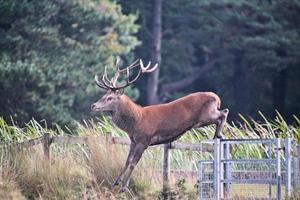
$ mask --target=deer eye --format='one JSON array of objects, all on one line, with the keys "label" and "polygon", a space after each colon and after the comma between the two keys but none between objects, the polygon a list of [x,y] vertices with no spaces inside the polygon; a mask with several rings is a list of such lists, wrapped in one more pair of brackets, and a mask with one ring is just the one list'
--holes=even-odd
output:
[{"label": "deer eye", "polygon": [[111,101],[112,99],[112,97],[108,97],[107,100],[107,101]]}]

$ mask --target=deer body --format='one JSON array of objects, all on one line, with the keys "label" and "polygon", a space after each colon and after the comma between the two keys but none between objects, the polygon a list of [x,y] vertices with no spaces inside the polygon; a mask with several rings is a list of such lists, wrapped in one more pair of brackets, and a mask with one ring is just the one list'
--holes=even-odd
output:
[{"label": "deer body", "polygon": [[[120,174],[117,178],[114,184],[115,185],[122,181],[121,191],[125,190],[132,172],[134,168],[140,159],[143,153],[149,146],[154,145],[168,143],[177,139],[190,129],[212,124],[216,124],[216,128],[215,137],[221,137],[221,132],[226,121],[229,109],[219,110],[221,103],[220,99],[215,93],[209,92],[196,92],[168,103],[142,107],[133,102],[130,98],[123,94],[122,88],[118,87],[113,83],[117,78],[110,82],[104,75],[101,83],[96,79],[97,86],[108,89],[106,94],[99,100],[90,107],[95,111],[110,111],[112,115],[112,120],[118,127],[126,132],[131,140],[130,148],[126,163]],[[150,64],[145,68],[141,62],[141,70],[138,75],[144,72],[150,72],[149,68]],[[118,72],[122,72],[118,68]],[[116,77],[120,76],[117,73]],[[129,81],[124,87],[128,85]]]},{"label": "deer body", "polygon": [[206,116],[204,111],[209,111],[211,105],[217,108],[220,104],[220,99],[216,94],[209,92],[197,92],[168,103],[144,107],[142,107],[134,103],[130,98],[125,95],[121,97],[122,100],[117,110],[112,113],[113,122],[121,129],[128,133],[129,137],[134,141],[142,134],[144,141],[150,145],[160,144],[170,142],[176,139],[188,130],[194,127],[196,128],[213,123]]}]

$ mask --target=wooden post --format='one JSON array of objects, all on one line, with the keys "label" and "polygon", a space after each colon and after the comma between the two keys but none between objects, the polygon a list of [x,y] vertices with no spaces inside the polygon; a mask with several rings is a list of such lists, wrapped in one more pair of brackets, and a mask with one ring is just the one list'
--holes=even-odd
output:
[{"label": "wooden post", "polygon": [[46,132],[45,132],[43,136],[43,148],[44,154],[46,158],[46,159],[50,160],[50,149],[51,141],[50,134]]},{"label": "wooden post", "polygon": [[163,193],[164,199],[168,199],[169,186],[169,182],[170,166],[170,151],[171,143],[166,143],[168,144],[164,144],[163,161]]}]

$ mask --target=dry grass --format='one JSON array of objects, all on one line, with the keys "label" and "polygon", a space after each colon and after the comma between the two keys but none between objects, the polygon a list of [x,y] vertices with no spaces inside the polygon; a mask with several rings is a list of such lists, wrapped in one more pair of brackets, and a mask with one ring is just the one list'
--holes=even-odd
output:
[{"label": "dry grass", "polygon": [[[123,194],[118,194],[118,188],[112,188],[111,184],[125,162],[128,151],[128,146],[100,144],[92,141],[89,145],[52,144],[51,149],[53,156],[49,163],[41,153],[41,147],[33,147],[29,149],[25,149],[21,152],[7,151],[4,146],[0,146],[0,199],[92,199],[157,199],[161,199],[163,195],[161,191],[161,178],[162,154],[161,149],[149,149],[144,154],[133,174],[128,191]],[[54,129],[48,129],[34,120],[22,128],[7,124],[0,116],[0,142],[21,142],[28,139],[39,137],[45,132],[49,132],[54,135],[62,135],[69,134],[79,136],[83,136],[99,134],[103,135],[122,136],[127,135],[114,126],[105,118],[97,123],[93,121],[80,124],[72,130],[67,128],[63,129],[58,126]],[[288,125],[279,114],[274,121],[267,121],[262,114],[264,120],[260,123],[242,118],[245,122],[240,125],[228,124],[225,132],[226,138],[274,138],[276,133],[283,137],[289,136],[297,139],[298,143],[300,138],[300,120],[295,117],[296,122],[294,126]],[[210,158],[210,154],[196,152],[173,150],[171,158],[171,169],[187,171],[197,170],[197,164],[200,158]],[[185,181],[174,175],[171,180],[174,186],[168,192],[173,199],[197,199],[195,185],[196,181],[194,177],[182,175]],[[180,139],[181,142],[196,143],[203,139],[212,138],[215,129],[212,125],[198,130],[191,130]],[[250,154],[255,158],[262,158],[265,152],[264,147],[254,148],[246,146],[236,151],[236,157],[244,157]],[[295,199],[300,198],[295,194]]]},{"label": "dry grass", "polygon": [[127,193],[119,194],[117,189],[111,187],[111,183],[116,176],[124,162],[127,151],[122,147],[113,147],[105,144],[91,143],[87,151],[80,153],[82,147],[77,146],[67,147],[70,151],[59,150],[62,152],[54,154],[50,162],[39,152],[42,152],[40,147],[36,147],[19,151],[10,151],[1,162],[0,175],[0,199],[12,199],[16,200],[29,199],[109,199],[145,199],[150,195],[151,178],[147,177],[142,166],[138,167],[134,175]]},{"label": "dry grass", "polygon": [[292,197],[286,199],[289,200],[300,200],[300,192],[294,192],[292,195]]}]

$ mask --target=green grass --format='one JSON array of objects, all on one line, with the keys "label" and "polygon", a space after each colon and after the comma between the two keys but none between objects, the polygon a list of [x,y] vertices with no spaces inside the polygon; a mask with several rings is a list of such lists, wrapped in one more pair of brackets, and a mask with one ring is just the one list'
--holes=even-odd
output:
[{"label": "green grass", "polygon": [[[119,145],[110,145],[97,141],[91,143],[87,145],[53,144],[51,150],[53,156],[50,165],[41,154],[42,150],[40,145],[19,151],[8,150],[3,143],[21,142],[30,139],[40,137],[44,132],[48,132],[52,135],[74,135],[79,136],[96,135],[127,136],[124,132],[115,127],[108,118],[104,118],[96,120],[84,121],[72,129],[56,125],[49,128],[45,122],[39,122],[32,120],[23,127],[19,127],[13,123],[9,124],[0,118],[0,161],[0,199],[25,199],[31,198],[54,199],[105,199],[130,199],[134,198],[143,199],[159,199],[161,195],[161,177],[157,172],[162,167],[162,149],[158,148],[147,149],[134,173],[129,189],[125,194],[120,195],[110,185],[124,163],[128,152],[128,147]],[[291,125],[287,124],[279,114],[274,120],[268,120],[260,112],[261,118],[260,122],[245,118],[241,116],[242,123],[238,124],[234,123],[227,124],[224,132],[225,138],[274,138],[277,133],[281,138],[289,137],[295,138],[299,145],[300,133],[300,119],[294,116],[295,122]],[[171,163],[171,168],[185,171],[196,170],[199,159],[212,157],[211,153],[205,153],[188,151],[172,150]],[[185,198],[192,199],[197,196],[194,186],[195,180],[191,177],[178,184],[178,178],[171,177],[173,184],[172,194],[175,198]],[[215,129],[213,125],[212,126],[189,131],[178,140],[181,142],[197,144],[200,140],[213,138]],[[243,145],[235,149],[235,158],[242,158],[249,157],[260,158],[265,156],[267,149],[264,145]]]},{"label": "green grass", "polygon": [[[232,197],[243,198],[253,198],[254,196],[257,198],[264,198],[268,197],[269,191],[269,186],[266,184],[233,184],[232,187]],[[272,191],[272,198],[276,198],[276,185],[272,185],[271,189]],[[285,193],[285,188],[283,185],[281,188],[281,194],[284,195]]]}]

